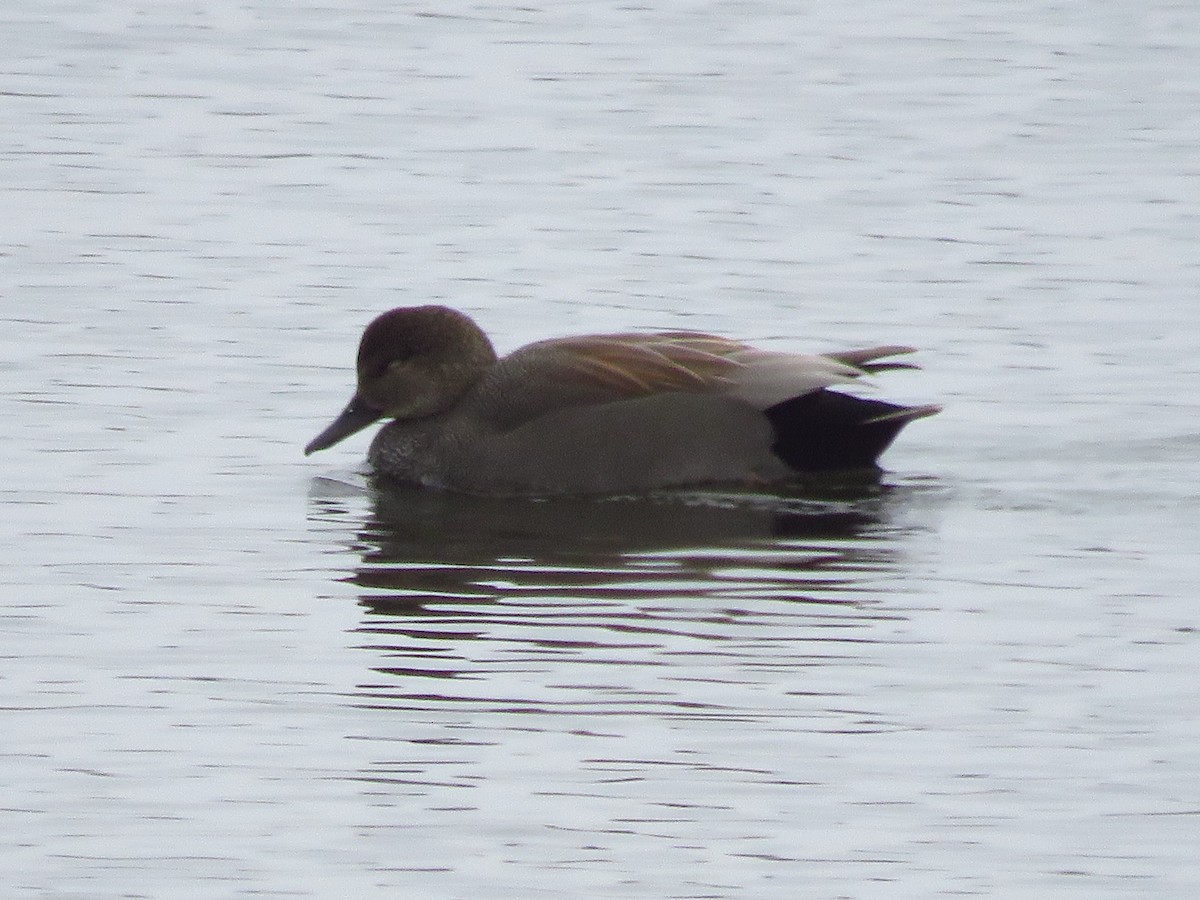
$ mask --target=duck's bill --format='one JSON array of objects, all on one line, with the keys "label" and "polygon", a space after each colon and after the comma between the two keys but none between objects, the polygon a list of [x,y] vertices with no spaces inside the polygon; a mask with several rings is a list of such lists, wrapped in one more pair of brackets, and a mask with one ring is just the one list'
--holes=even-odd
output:
[{"label": "duck's bill", "polygon": [[337,418],[325,429],[306,445],[303,452],[306,456],[334,445],[349,436],[361,430],[382,417],[383,412],[368,405],[355,396]]}]

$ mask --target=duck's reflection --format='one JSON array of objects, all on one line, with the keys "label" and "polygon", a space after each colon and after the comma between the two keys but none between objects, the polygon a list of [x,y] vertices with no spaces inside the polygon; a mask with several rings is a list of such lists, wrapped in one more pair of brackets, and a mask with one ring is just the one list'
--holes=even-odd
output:
[{"label": "duck's reflection", "polygon": [[888,514],[906,489],[862,480],[833,482],[790,493],[677,492],[638,497],[522,499],[473,497],[390,485],[369,485],[370,512],[357,537],[363,562],[348,580],[363,588],[362,604],[377,615],[427,612],[444,605],[554,595],[559,601],[648,598],[684,593],[726,597],[763,595],[821,602],[852,599],[856,580],[887,567],[896,542]]},{"label": "duck's reflection", "polygon": [[[515,673],[558,670],[568,660],[585,666],[607,661],[684,670],[707,655],[762,671],[848,658],[882,620],[895,620],[879,582],[894,575],[910,528],[896,515],[920,489],[869,482],[834,483],[784,494],[696,492],[630,498],[524,500],[479,498],[379,485],[366,486],[367,513],[354,538],[361,562],[345,580],[358,586],[365,614],[357,633],[375,658],[370,668],[389,680],[358,686],[370,705],[475,701],[473,683],[511,680]],[[457,688],[413,690],[413,677],[459,680]],[[314,497],[327,515],[337,509],[338,497]],[[520,706],[530,699],[509,694],[503,702]]]}]

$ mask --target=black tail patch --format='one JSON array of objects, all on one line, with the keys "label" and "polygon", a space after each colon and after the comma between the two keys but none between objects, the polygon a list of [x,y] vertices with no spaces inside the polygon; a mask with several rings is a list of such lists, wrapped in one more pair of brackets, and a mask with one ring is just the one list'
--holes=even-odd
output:
[{"label": "black tail patch", "polygon": [[906,407],[877,400],[865,399],[829,390],[820,390],[775,404],[765,411],[774,428],[776,439],[771,450],[796,471],[821,471],[865,468],[877,465],[877,459],[910,420],[937,412],[936,407]]}]

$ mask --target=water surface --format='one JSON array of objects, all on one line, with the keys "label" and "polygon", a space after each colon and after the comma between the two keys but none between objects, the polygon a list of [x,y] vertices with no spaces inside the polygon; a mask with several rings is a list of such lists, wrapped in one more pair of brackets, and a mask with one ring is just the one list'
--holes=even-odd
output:
[{"label": "water surface", "polygon": [[[5,479],[0,487],[0,695],[5,823],[0,872],[11,897],[173,896],[692,897],[898,896],[1193,897],[1200,888],[1200,703],[1197,699],[1197,262],[1197,9],[1172,2],[899,4],[438,7],[367,2],[333,7],[266,1],[239,4],[9,3],[4,12],[0,345]],[[359,473],[365,437],[306,461],[299,449],[347,400],[358,330],[388,306],[436,301],[469,310],[505,350],[551,334],[636,327],[700,327],[795,351],[909,342],[925,370],[880,375],[880,396],[947,406],[901,435],[878,482],[837,481],[766,494],[713,490],[635,498],[499,502],[375,488]]]}]

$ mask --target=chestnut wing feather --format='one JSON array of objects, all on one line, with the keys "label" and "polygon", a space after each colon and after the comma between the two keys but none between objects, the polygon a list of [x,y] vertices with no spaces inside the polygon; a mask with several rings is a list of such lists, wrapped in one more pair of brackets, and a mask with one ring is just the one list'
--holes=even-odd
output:
[{"label": "chestnut wing feather", "polygon": [[541,341],[518,349],[498,363],[480,387],[480,394],[489,396],[488,418],[510,428],[557,409],[676,392],[714,395],[737,399],[763,410],[779,402],[829,386],[846,382],[896,364],[877,363],[878,358],[909,351],[901,347],[880,347],[823,355],[796,354],[758,349],[738,341],[699,332],[673,331],[665,332],[586,335]]}]

